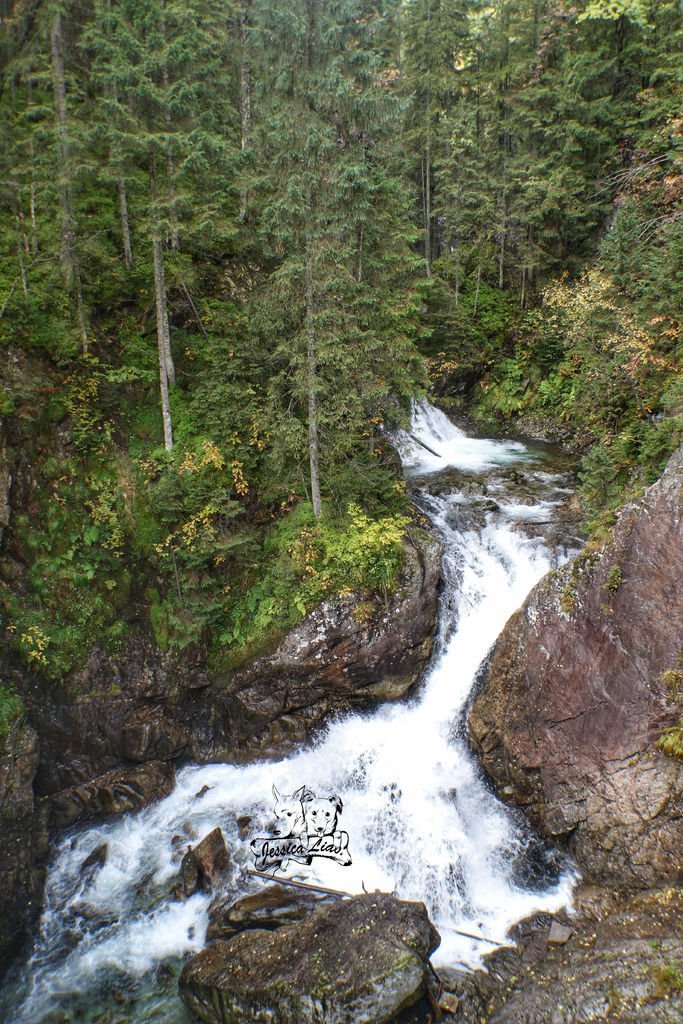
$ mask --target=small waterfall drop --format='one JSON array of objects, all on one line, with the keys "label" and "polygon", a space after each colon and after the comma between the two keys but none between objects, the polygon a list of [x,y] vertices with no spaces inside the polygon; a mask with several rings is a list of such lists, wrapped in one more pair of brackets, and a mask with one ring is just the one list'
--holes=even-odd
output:
[{"label": "small waterfall drop", "polygon": [[[318,794],[337,793],[345,803],[340,825],[349,833],[353,864],[347,867],[317,859],[305,872],[306,879],[355,893],[378,888],[424,902],[443,939],[434,963],[478,965],[489,946],[460,934],[464,931],[503,940],[512,922],[539,909],[554,910],[570,901],[573,873],[540,845],[520,816],[496,800],[468,746],[463,714],[481,665],[509,615],[519,607],[531,587],[568,552],[548,547],[540,526],[551,520],[570,489],[565,475],[549,471],[541,457],[519,442],[473,439],[454,426],[444,414],[424,402],[415,407],[411,436],[403,433],[396,442],[417,503],[443,538],[445,579],[438,638],[429,670],[411,698],[332,723],[314,745],[281,761],[239,766],[219,764],[183,768],[172,795],[142,812],[70,832],[61,839],[52,858],[40,935],[7,1015],[13,1024],[43,1024],[68,1006],[88,1007],[81,1020],[96,1020],[91,1007],[108,1005],[105,994],[118,984],[135,991],[136,1008],[113,1018],[116,1022],[186,1021],[185,1009],[174,994],[156,1000],[154,969],[204,945],[209,897],[201,894],[181,903],[167,896],[178,865],[174,850],[220,825],[232,854],[234,895],[256,890],[262,883],[248,876],[249,847],[236,823],[241,815],[269,816],[273,783],[284,793],[306,784]],[[105,841],[109,846],[106,863],[84,872],[82,863]]]}]

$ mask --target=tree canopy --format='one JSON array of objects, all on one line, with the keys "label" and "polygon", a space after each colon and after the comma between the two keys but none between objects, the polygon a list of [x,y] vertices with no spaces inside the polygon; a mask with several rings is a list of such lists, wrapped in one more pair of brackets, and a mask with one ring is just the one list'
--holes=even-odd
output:
[{"label": "tree canopy", "polygon": [[411,399],[432,383],[444,399],[490,423],[536,417],[571,435],[583,455],[583,499],[594,522],[659,471],[681,430],[680,323],[682,285],[680,11],[674,0],[193,0],[20,0],[2,5],[0,121],[0,313],[5,441],[15,476],[33,472],[32,494],[11,528],[22,566],[4,564],[0,595],[15,647],[58,677],[76,664],[96,635],[115,645],[125,631],[124,610],[134,601],[167,648],[202,640],[230,657],[304,613],[314,600],[345,584],[331,565],[345,538],[374,537],[356,578],[395,578],[395,555],[378,542],[405,522],[407,503],[381,428],[407,422]]}]

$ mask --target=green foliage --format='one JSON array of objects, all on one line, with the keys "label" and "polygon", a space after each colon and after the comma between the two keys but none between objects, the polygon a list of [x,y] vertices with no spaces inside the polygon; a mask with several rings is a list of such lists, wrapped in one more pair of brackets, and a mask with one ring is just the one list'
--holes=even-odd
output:
[{"label": "green foliage", "polygon": [[23,711],[23,704],[20,697],[8,686],[4,684],[0,684],[0,743],[6,737],[12,725],[21,715]]},{"label": "green foliage", "polygon": [[624,581],[623,573],[621,567],[618,565],[613,565],[608,572],[603,588],[612,593],[616,593],[619,589]]},{"label": "green foliage", "polygon": [[669,669],[662,674],[662,679],[668,690],[672,700],[678,700],[681,693],[681,686],[683,683],[683,672],[679,669]]},{"label": "green foliage", "polygon": [[[608,524],[622,500],[653,482],[683,435],[680,335],[683,241],[677,207],[683,187],[675,146],[680,124],[680,14],[675,1],[599,0],[572,8],[526,0],[483,5],[476,0],[223,2],[219,0],[100,0],[65,7],[61,21],[67,115],[61,120],[49,36],[59,4],[37,5],[26,34],[23,13],[8,22],[0,94],[0,343],[3,348],[0,414],[28,492],[10,527],[27,569],[19,587],[0,586],[13,646],[30,668],[57,680],[80,663],[97,639],[116,651],[125,637],[124,614],[148,615],[165,650],[200,641],[237,657],[294,622],[324,596],[353,588],[381,593],[395,585],[406,502],[379,427],[406,420],[410,398],[426,387],[423,354],[443,388],[474,395],[478,418],[501,423],[535,416],[571,433],[582,454],[581,496],[590,524]],[[169,384],[175,448],[161,451],[157,301],[166,297],[176,381]],[[317,428],[324,516],[317,526],[308,512],[312,417]],[[156,281],[152,242],[161,247],[165,282]],[[82,303],[66,256],[80,267]],[[87,320],[89,350],[84,351],[81,316]]]},{"label": "green foliage", "polygon": [[665,996],[670,996],[683,991],[683,970],[678,962],[671,961],[662,966],[655,969],[654,974],[658,993]]},{"label": "green foliage", "polygon": [[316,524],[309,504],[301,504],[281,521],[265,540],[262,564],[268,567],[250,587],[245,585],[230,607],[229,627],[218,637],[219,643],[232,647],[251,647],[268,642],[296,623],[323,599],[355,592],[386,595],[395,589],[403,557],[402,539],[409,520],[405,515],[395,514],[372,520],[358,505],[350,504],[344,518],[325,517]]},{"label": "green foliage", "polygon": [[657,741],[657,747],[664,753],[677,758],[683,758],[683,718],[680,718],[678,724],[665,730],[662,735]]},{"label": "green foliage", "polygon": [[[234,664],[281,636],[285,630],[296,624],[324,598],[355,592],[386,595],[395,588],[402,561],[402,538],[409,520],[399,512],[372,519],[356,505],[350,505],[345,516],[327,515],[316,524],[310,504],[303,502],[286,512],[261,541],[253,532],[243,534],[240,544],[234,545],[230,562],[225,555],[213,555],[220,567],[237,566],[238,572],[223,573],[223,586],[219,589],[215,586],[216,567],[201,566],[199,558],[192,571],[186,559],[175,553],[176,587],[171,587],[163,598],[155,588],[149,592],[151,621],[157,641],[164,650],[182,648],[211,632],[215,653],[228,651]],[[212,551],[223,550],[218,537]]]},{"label": "green foliage", "polygon": [[4,589],[0,597],[10,628],[9,639],[27,666],[47,678],[57,680],[80,663],[97,640],[115,648],[122,636],[119,614],[129,600],[131,592],[131,571],[122,556],[129,542],[132,523],[125,509],[133,497],[126,462],[108,463],[96,459],[86,463],[77,458],[68,461],[46,458],[43,468],[44,488],[37,496],[40,501],[40,532],[28,516],[16,516],[14,523],[15,536],[31,557],[27,577],[28,591],[23,597]]},{"label": "green foliage", "polygon": [[467,280],[463,283],[456,301],[448,259],[445,257],[434,263],[434,270],[439,276],[427,287],[423,289],[423,324],[428,340],[423,341],[421,348],[430,356],[456,361],[461,372],[475,371],[479,377],[493,363],[500,358],[512,319],[509,297],[505,292],[493,287],[484,281],[480,282],[478,290],[474,281]]},{"label": "green foliage", "polygon": [[599,19],[616,20],[623,17],[627,17],[633,22],[645,28],[650,24],[648,17],[648,5],[647,0],[591,0],[583,13],[579,17],[579,22],[588,19]]}]

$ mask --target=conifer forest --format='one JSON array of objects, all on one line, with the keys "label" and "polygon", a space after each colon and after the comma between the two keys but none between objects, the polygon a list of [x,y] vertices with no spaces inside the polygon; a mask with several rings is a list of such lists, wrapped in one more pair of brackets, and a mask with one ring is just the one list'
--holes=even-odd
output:
[{"label": "conifer forest", "polygon": [[406,502],[382,441],[382,429],[405,421],[410,400],[432,384],[482,423],[513,425],[520,417],[547,420],[582,453],[582,499],[588,524],[608,514],[631,490],[652,482],[680,438],[681,168],[680,12],[676,0],[597,0],[578,2],[447,0],[277,0],[18,1],[2,9],[0,320],[3,419],[12,424],[7,441],[37,474],[36,507],[12,528],[28,567],[19,592],[4,579],[0,598],[15,647],[57,679],[74,666],[96,636],[115,646],[127,626],[120,614],[132,599],[147,608],[159,642],[173,649],[205,636],[228,656],[293,619],[331,590],[361,582],[366,572],[391,580]]},{"label": "conifer forest", "polygon": [[[51,758],[38,722],[41,706],[75,708],[93,695],[84,682],[95,650],[112,665],[144,635],[164,666],[201,664],[207,678],[225,680],[268,653],[323,603],[359,594],[358,629],[384,610],[401,585],[408,536],[417,543],[427,529],[402,475],[395,439],[411,429],[411,410],[425,397],[474,435],[557,444],[575,469],[576,536],[592,550],[609,540],[621,509],[654,485],[683,440],[683,219],[683,13],[678,0],[0,0],[0,751],[31,720],[40,735],[42,766]],[[678,708],[666,735],[672,764],[683,752],[683,721]],[[603,612],[628,576],[620,561],[603,584]],[[127,700],[126,683],[112,676],[96,701]],[[576,613],[572,578],[564,593],[566,616]],[[665,665],[679,695],[681,661]],[[49,766],[38,769],[44,794]]]}]

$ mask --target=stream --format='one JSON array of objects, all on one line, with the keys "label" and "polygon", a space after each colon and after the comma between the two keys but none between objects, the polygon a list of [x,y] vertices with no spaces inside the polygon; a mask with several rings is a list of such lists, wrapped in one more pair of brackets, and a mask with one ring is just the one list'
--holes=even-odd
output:
[{"label": "stream", "polygon": [[[563,517],[572,493],[571,465],[547,445],[469,437],[427,402],[414,410],[412,433],[440,454],[433,455],[405,434],[396,439],[414,501],[441,536],[444,546],[443,583],[438,634],[429,668],[408,699],[332,722],[315,744],[281,761],[238,766],[219,764],[187,767],[180,771],[173,794],[143,811],[63,833],[53,850],[40,929],[31,957],[0,994],[0,1018],[15,1024],[152,1024],[183,1024],[190,1019],[176,992],[177,977],[184,955],[203,948],[210,896],[200,893],[181,903],[168,896],[184,848],[220,825],[233,860],[229,884],[236,896],[259,889],[264,883],[245,874],[251,863],[248,840],[240,834],[237,819],[247,814],[264,826],[272,816],[272,787],[289,794],[304,785],[319,795],[337,794],[344,802],[339,826],[348,832],[352,865],[316,858],[308,868],[289,861],[289,874],[350,892],[379,889],[424,902],[443,939],[433,963],[477,966],[491,945],[459,934],[464,931],[503,942],[512,923],[537,910],[555,910],[569,903],[575,875],[570,864],[539,841],[519,813],[504,806],[494,795],[466,741],[466,711],[483,662],[510,614],[520,606],[531,587],[549,570],[565,559],[577,545]],[[84,860],[105,842],[109,846],[106,861],[83,868]]]}]

